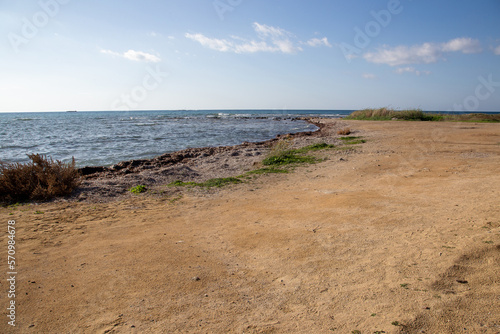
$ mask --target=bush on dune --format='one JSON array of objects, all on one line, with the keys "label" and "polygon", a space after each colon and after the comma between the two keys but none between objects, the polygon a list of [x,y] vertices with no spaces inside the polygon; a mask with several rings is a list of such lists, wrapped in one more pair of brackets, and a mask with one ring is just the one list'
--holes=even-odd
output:
[{"label": "bush on dune", "polygon": [[346,119],[369,120],[390,120],[394,119],[403,120],[419,120],[424,121],[433,120],[433,116],[425,113],[419,109],[415,109],[401,110],[397,111],[389,108],[379,108],[377,109],[365,109],[356,111],[350,114]]},{"label": "bush on dune", "polygon": [[428,113],[421,111],[423,110],[418,109],[396,110],[388,108],[381,108],[375,109],[370,108],[366,109],[355,111],[344,119],[359,120],[397,120],[420,121],[440,121],[463,122],[500,122],[500,114],[486,114],[482,113],[460,114],[450,114]]},{"label": "bush on dune", "polygon": [[8,164],[0,163],[0,201],[5,202],[22,202],[30,200],[48,200],[55,197],[69,195],[80,183],[80,176],[78,171],[75,167],[74,157],[71,163],[65,164],[58,160],[54,161],[50,158],[39,154],[32,154],[28,156],[31,161],[25,164],[17,163]]}]

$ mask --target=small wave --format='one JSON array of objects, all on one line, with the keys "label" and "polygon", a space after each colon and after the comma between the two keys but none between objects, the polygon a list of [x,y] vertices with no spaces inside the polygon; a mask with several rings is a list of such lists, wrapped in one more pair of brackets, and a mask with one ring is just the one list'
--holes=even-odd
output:
[{"label": "small wave", "polygon": [[22,149],[26,150],[31,149],[38,147],[38,145],[27,146],[17,145],[0,145],[0,149]]},{"label": "small wave", "polygon": [[18,118],[14,120],[18,121],[34,121],[38,119],[35,118]]},{"label": "small wave", "polygon": [[155,123],[137,123],[133,125],[137,126],[154,126],[158,124]]}]

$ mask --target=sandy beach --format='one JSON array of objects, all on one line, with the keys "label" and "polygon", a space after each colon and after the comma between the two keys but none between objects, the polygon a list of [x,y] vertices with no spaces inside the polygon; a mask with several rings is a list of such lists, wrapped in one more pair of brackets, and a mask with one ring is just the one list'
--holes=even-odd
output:
[{"label": "sandy beach", "polygon": [[[481,123],[343,121],[323,119],[326,131],[319,136],[297,137],[295,145],[317,142],[338,143],[337,129],[346,126],[367,141],[353,151],[327,150],[318,153],[326,161],[297,167],[292,173],[260,175],[247,182],[210,190],[166,188],[162,182],[170,182],[181,175],[185,181],[236,175],[256,167],[270,147],[240,146],[237,154],[231,149],[195,156],[194,160],[162,165],[149,164],[143,171],[101,175],[100,184],[107,184],[104,191],[95,184],[99,178],[85,180],[86,192],[77,194],[72,200],[0,208],[0,218],[4,225],[10,220],[16,220],[16,327],[8,326],[6,264],[0,285],[2,310],[0,333],[389,333],[500,333],[500,125]],[[149,180],[153,191],[135,196],[126,192],[128,186]],[[7,256],[7,233],[0,236],[5,261]],[[179,174],[154,172],[166,168],[177,169]],[[121,188],[117,195],[110,193],[113,188]]]}]

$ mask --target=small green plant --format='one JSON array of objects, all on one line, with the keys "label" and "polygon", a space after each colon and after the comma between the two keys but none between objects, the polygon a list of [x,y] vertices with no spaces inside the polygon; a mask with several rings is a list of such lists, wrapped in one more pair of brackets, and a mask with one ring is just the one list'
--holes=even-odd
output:
[{"label": "small green plant", "polygon": [[401,286],[401,287],[405,289],[408,289],[409,284],[408,283],[404,283],[399,285]]},{"label": "small green plant", "polygon": [[398,322],[400,321],[393,321],[391,324],[395,326],[400,326],[402,325]]},{"label": "small green plant", "polygon": [[139,194],[144,192],[147,191],[147,187],[144,185],[137,185],[137,186],[131,188],[129,191],[134,194]]},{"label": "small green plant", "polygon": [[37,212],[36,210],[34,214],[44,214],[44,212],[42,211],[37,210]]},{"label": "small green plant", "polygon": [[375,313],[372,313],[371,316],[374,317],[378,314]]},{"label": "small green plant", "polygon": [[357,330],[354,330],[350,332],[353,334],[361,334],[361,331]]}]

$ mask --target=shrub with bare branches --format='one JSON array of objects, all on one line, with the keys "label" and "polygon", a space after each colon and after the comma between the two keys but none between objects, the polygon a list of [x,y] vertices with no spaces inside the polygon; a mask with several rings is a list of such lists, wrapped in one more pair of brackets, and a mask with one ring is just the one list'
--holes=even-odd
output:
[{"label": "shrub with bare branches", "polygon": [[21,202],[31,200],[48,200],[55,197],[69,195],[80,183],[80,176],[78,171],[75,167],[74,157],[71,163],[64,163],[58,160],[55,161],[40,154],[30,154],[28,156],[31,161],[25,164],[17,163],[6,164],[0,162],[0,201],[7,202]]},{"label": "shrub with bare branches", "polygon": [[347,135],[351,134],[351,129],[349,128],[344,128],[337,131],[338,136],[339,135]]}]

